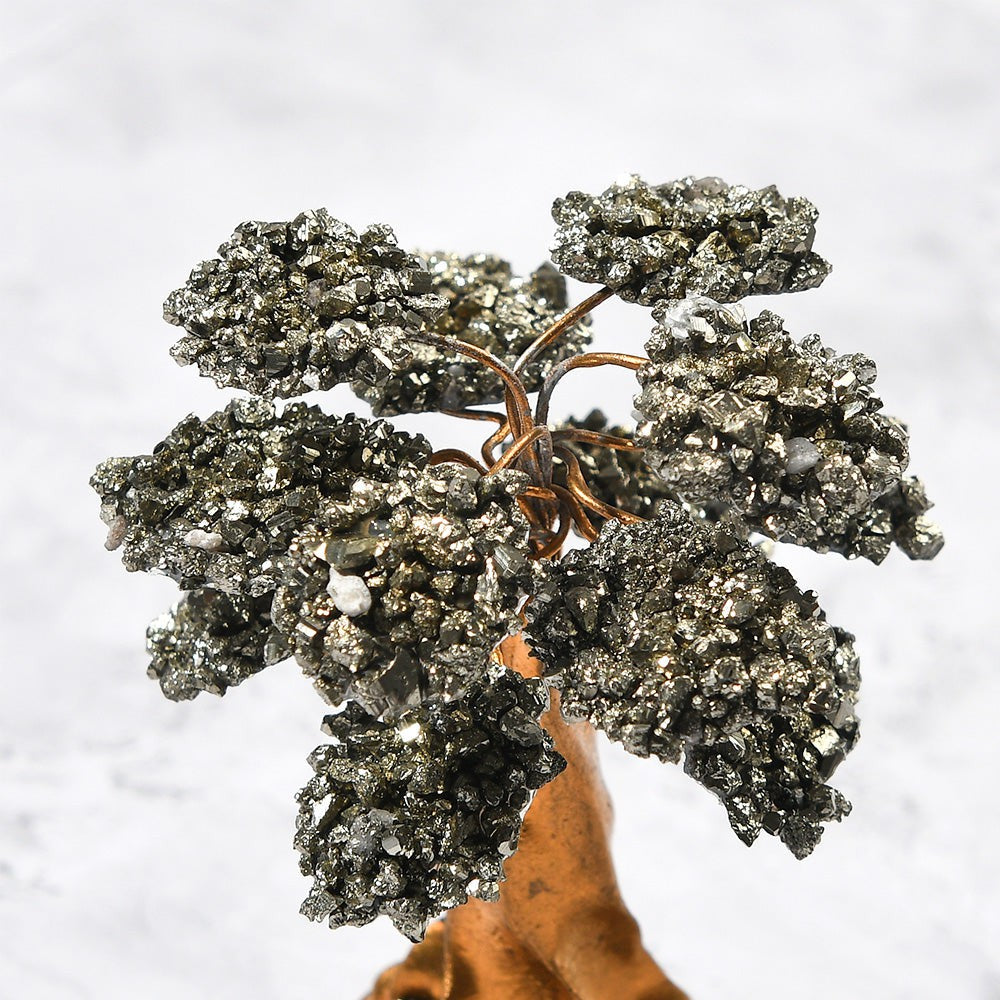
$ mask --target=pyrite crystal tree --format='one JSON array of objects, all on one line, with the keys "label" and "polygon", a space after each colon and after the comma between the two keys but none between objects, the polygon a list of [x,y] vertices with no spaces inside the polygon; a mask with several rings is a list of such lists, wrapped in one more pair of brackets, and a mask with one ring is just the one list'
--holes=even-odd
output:
[{"label": "pyrite crystal tree", "polygon": [[[858,661],[850,634],[828,623],[814,596],[765,555],[764,538],[881,562],[894,543],[913,559],[931,559],[943,545],[921,483],[907,474],[907,433],[874,395],[875,365],[862,354],[838,355],[813,335],[797,341],[772,311],[747,319],[739,301],[753,294],[801,291],[819,285],[831,269],[812,249],[817,212],[807,200],[693,177],[654,187],[635,177],[594,197],[575,191],[556,201],[553,260],[522,279],[499,257],[404,251],[386,225],[357,232],[320,209],[286,223],[245,223],[167,299],[164,315],[184,331],[172,354],[220,384],[249,392],[205,420],[189,415],[149,455],[105,461],[93,476],[111,549],[121,548],[127,569],[166,573],[182,588],[179,604],[148,628],[149,672],[174,701],[224,691],[293,656],[330,707],[299,803],[294,841],[311,884],[302,913],[336,927],[386,916],[417,945],[406,961],[380,977],[374,998],[545,997],[680,997],[648,956],[618,894],[606,844],[610,820],[595,763],[591,725],[636,754],[678,763],[723,802],[735,833],[749,845],[765,831],[803,858],[851,806],[827,781],[857,740]],[[303,402],[273,402],[343,383],[383,415],[436,411],[492,425],[479,456],[432,445],[379,419],[333,416]],[[636,427],[609,426],[601,413],[551,425],[549,400],[569,371],[606,365],[630,368],[638,378]],[[646,357],[589,350],[591,312],[613,294],[654,310]],[[564,275],[602,286],[581,304],[568,309]],[[561,555],[571,529],[590,545]]]}]

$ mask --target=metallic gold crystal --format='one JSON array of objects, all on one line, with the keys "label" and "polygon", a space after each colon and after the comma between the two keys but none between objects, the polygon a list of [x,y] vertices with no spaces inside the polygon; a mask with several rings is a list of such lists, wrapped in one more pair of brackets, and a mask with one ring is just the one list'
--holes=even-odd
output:
[{"label": "metallic gold crystal", "polygon": [[894,542],[912,558],[931,559],[944,544],[941,534],[924,515],[930,506],[919,480],[903,475],[909,460],[906,426],[882,412],[882,401],[874,392],[875,364],[864,354],[837,355],[813,335],[794,341],[780,317],[768,310],[747,322],[741,312],[701,297],[655,311],[660,322],[646,346],[651,360],[636,373],[642,388],[634,403],[645,419],[635,432],[650,464],[679,495],[696,506],[715,503],[750,530],[778,540],[881,562]]},{"label": "metallic gold crystal", "polygon": [[695,520],[679,506],[666,504],[655,518],[638,524],[607,523],[591,547],[570,553],[559,562],[541,565],[536,593],[527,611],[527,638],[547,674],[560,689],[566,717],[587,719],[634,754],[675,762],[684,757],[686,771],[722,799],[734,831],[749,845],[763,831],[779,836],[799,858],[809,853],[821,835],[820,824],[847,815],[848,803],[824,782],[856,742],[858,726],[853,709],[860,678],[851,635],[827,624],[813,594],[800,591],[791,575],[726,528]]},{"label": "metallic gold crystal", "polygon": [[828,263],[812,251],[817,210],[804,198],[783,198],[774,186],[757,191],[712,177],[685,179],[653,186],[635,175],[595,196],[573,191],[554,203],[552,213],[558,227],[552,251],[553,260],[564,273],[582,281],[606,284],[624,299],[648,305],[696,294],[708,295],[719,301],[734,302],[749,295],[799,291],[818,286],[831,270]]},{"label": "metallic gold crystal", "polygon": [[[456,254],[415,252],[431,276],[430,291],[447,301],[447,308],[429,327],[432,332],[484,348],[510,365],[567,309],[566,280],[549,264],[544,264],[527,277],[514,276],[509,262],[488,254],[461,256]],[[379,416],[435,410],[450,410],[503,400],[503,383],[495,373],[468,358],[426,345],[414,345],[410,357],[396,365],[392,373],[372,384],[357,382],[354,387]],[[526,387],[533,392],[558,361],[581,352],[590,340],[589,317],[573,325],[541,359],[529,365],[523,373]]]}]

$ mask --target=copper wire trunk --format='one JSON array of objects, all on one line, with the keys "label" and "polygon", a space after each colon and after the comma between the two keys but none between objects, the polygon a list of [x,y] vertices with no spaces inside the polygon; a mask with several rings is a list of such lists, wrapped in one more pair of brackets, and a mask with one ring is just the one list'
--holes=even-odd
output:
[{"label": "copper wire trunk", "polygon": [[[367,1000],[666,1000],[683,1000],[685,994],[670,982],[643,947],[638,926],[622,901],[609,852],[613,809],[599,770],[594,733],[587,723],[566,724],[554,692],[552,706],[541,720],[568,764],[566,770],[538,792],[525,817],[518,849],[506,865],[498,903],[487,903],[474,899],[437,921],[403,961],[381,975]],[[540,667],[519,635],[504,642],[499,650],[504,663],[524,676],[539,677]]]}]

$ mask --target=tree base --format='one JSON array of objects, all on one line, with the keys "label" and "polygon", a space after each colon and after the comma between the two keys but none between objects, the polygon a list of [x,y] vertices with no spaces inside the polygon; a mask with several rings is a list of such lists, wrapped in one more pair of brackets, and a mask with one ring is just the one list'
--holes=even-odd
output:
[{"label": "tree base", "polygon": [[[593,729],[585,723],[567,724],[560,714],[557,694],[553,693],[553,704],[541,721],[569,765],[564,772],[538,792],[524,819],[518,850],[507,863],[498,903],[486,903],[472,898],[429,928],[425,940],[414,947],[404,961],[381,974],[368,1000],[685,1000],[685,994],[670,982],[642,946],[639,928],[622,901],[613,868],[609,844],[612,822],[611,804],[599,772]],[[512,637],[499,648],[504,664],[525,676],[539,676],[540,667],[520,637]]]}]

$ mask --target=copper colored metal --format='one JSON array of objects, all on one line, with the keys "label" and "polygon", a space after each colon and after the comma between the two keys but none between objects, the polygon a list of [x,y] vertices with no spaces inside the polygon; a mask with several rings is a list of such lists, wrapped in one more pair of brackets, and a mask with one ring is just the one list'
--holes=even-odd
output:
[{"label": "copper colored metal", "polygon": [[552,502],[556,502],[558,498],[556,494],[551,487],[545,487],[529,485],[518,494],[519,498],[524,497],[528,498],[541,499]]},{"label": "copper colored metal", "polygon": [[560,380],[572,370],[606,366],[616,366],[636,371],[649,362],[647,357],[615,352],[595,352],[573,356],[566,359],[555,366],[545,380],[539,393],[536,404],[535,423],[540,425],[548,423],[549,404],[553,390]]},{"label": "copper colored metal", "polygon": [[501,377],[505,386],[505,398],[510,422],[520,434],[531,422],[529,401],[522,381],[505,363],[490,352],[473,344],[425,330],[413,336],[414,342],[421,343],[468,357],[485,365]]},{"label": "copper colored metal", "polygon": [[569,328],[614,294],[612,288],[604,287],[568,311],[537,338],[524,352],[515,364],[513,370],[517,373],[521,372],[550,345],[555,341]]},{"label": "copper colored metal", "polygon": [[631,451],[643,451],[644,449],[633,440],[609,434],[577,428],[561,428],[553,432],[554,439],[575,441],[592,444],[614,450]]},{"label": "copper colored metal", "polygon": [[447,409],[440,411],[445,415],[468,420],[493,422],[501,426],[506,423],[507,419],[505,415],[492,411],[482,411],[468,408],[453,410]]},{"label": "copper colored metal", "polygon": [[567,508],[559,507],[559,527],[539,549],[536,558],[540,559],[555,558],[560,554],[563,545],[569,533],[572,523],[572,517]]},{"label": "copper colored metal", "polygon": [[[507,863],[499,903],[472,901],[452,911],[431,927],[424,942],[414,947],[405,960],[381,976],[367,1000],[684,1000],[685,994],[668,980],[642,946],[637,924],[625,908],[614,873],[609,845],[612,821],[611,804],[599,772],[593,730],[585,723],[568,724],[562,719],[555,693],[552,706],[542,720],[568,764],[566,771],[538,792],[526,815],[517,852]],[[541,668],[519,636],[500,646],[502,661],[525,676],[538,676]]]},{"label": "copper colored metal", "polygon": [[616,518],[626,523],[637,523],[643,521],[642,517],[619,509],[607,504],[595,497],[590,491],[576,455],[571,450],[558,446],[554,450],[567,465],[567,485],[570,492],[582,505],[606,518]]},{"label": "copper colored metal", "polygon": [[456,463],[475,469],[484,475],[488,473],[487,469],[471,455],[459,449],[442,449],[430,455],[429,464]]},{"label": "copper colored metal", "polygon": [[598,536],[598,531],[590,520],[584,507],[579,498],[571,491],[554,483],[551,488],[565,505],[582,536],[588,541],[594,541]]},{"label": "copper colored metal", "polygon": [[505,419],[498,428],[482,446],[481,453],[485,463],[490,467],[495,463],[496,459],[494,451],[511,433],[511,427],[509,421]]},{"label": "copper colored metal", "polygon": [[551,434],[546,427],[535,427],[516,441],[494,464],[489,471],[496,472],[513,464],[525,450],[529,448],[541,438]]}]

